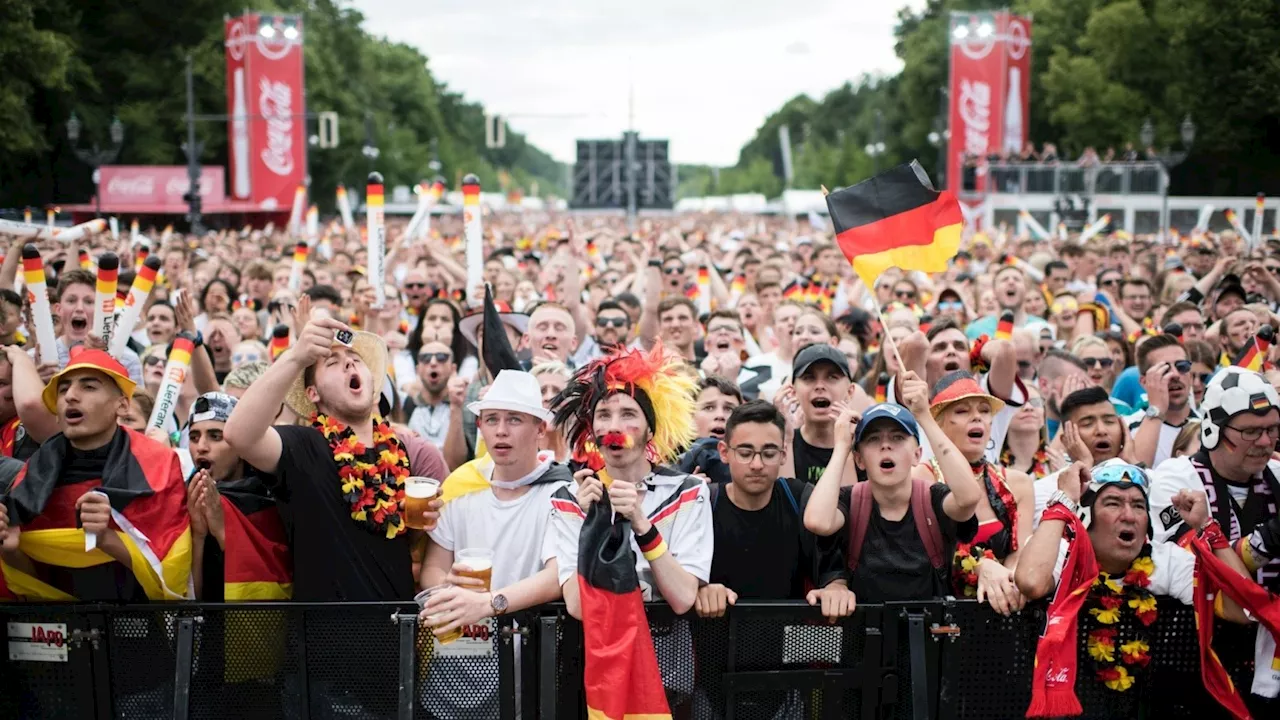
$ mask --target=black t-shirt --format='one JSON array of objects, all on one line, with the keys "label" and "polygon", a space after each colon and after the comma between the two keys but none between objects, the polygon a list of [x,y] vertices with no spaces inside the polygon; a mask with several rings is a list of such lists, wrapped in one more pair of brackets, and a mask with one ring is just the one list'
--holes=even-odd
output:
[{"label": "black t-shirt", "polygon": [[794,436],[792,448],[796,478],[806,483],[815,484],[819,481],[826,467],[830,462],[834,448],[823,448],[814,446],[806,442],[802,436],[800,429],[796,429]]},{"label": "black t-shirt", "polygon": [[205,536],[202,569],[202,601],[218,603],[225,602],[225,576],[224,572],[225,558],[224,553],[213,534]]},{"label": "black t-shirt", "polygon": [[[909,507],[903,518],[895,522],[883,519],[873,499],[873,504],[858,565],[851,575],[850,586],[860,603],[923,600],[950,594],[947,579],[934,570],[916,527],[913,513]],[[958,539],[971,539],[979,529],[976,515],[963,523],[957,523],[946,515],[942,508],[943,502],[952,491],[943,483],[934,483],[930,488],[934,512],[937,517],[943,540],[944,559],[949,560]],[[843,544],[848,544],[849,512],[851,488],[847,487],[840,491],[839,507],[846,520],[841,534]]]},{"label": "black t-shirt", "polygon": [[350,505],[342,498],[337,468],[327,442],[316,429],[300,426],[275,426],[281,438],[282,450],[276,475],[264,477],[278,500],[293,556],[293,600],[301,602],[406,600],[413,597],[414,590],[408,533],[389,539],[360,527],[350,516]]},{"label": "black t-shirt", "polygon": [[[812,534],[804,531],[800,514],[786,497],[779,483],[775,483],[769,504],[757,511],[742,510],[728,498],[728,485],[720,487],[712,511],[714,538],[714,551],[709,582],[722,584],[736,592],[743,599],[799,599],[804,597],[804,584],[815,564],[815,544]],[[793,481],[793,493],[798,504],[803,487]]]}]

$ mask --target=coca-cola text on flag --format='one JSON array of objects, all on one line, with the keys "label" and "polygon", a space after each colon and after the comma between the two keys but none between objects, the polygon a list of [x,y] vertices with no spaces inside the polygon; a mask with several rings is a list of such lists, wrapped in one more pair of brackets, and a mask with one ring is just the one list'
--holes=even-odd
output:
[{"label": "coca-cola text on flag", "polygon": [[[124,206],[153,206],[155,212],[183,212],[187,206],[183,196],[189,189],[188,169],[184,166],[107,166],[100,167],[100,182],[101,202],[105,208]],[[202,166],[200,180],[200,193],[206,205],[219,205],[225,201],[225,173],[222,167]]]},{"label": "coca-cola text on flag", "polygon": [[[249,201],[265,209],[282,209],[290,206],[295,188],[304,182],[306,171],[306,147],[305,96],[303,80],[302,18],[297,16],[270,16],[248,13],[240,17],[228,19],[225,26],[228,102],[229,171],[232,176],[231,194],[235,199]],[[277,25],[287,19],[289,32],[282,32]]]}]

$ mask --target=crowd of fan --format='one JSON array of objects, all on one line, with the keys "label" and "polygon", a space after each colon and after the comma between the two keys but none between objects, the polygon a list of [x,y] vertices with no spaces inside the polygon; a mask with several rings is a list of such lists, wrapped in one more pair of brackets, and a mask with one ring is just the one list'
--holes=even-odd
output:
[{"label": "crowd of fan", "polygon": [[[579,615],[578,540],[584,513],[603,497],[630,525],[644,597],[710,618],[747,599],[802,599],[832,618],[850,615],[858,604],[945,596],[974,597],[1007,614],[1055,593],[1069,559],[1066,513],[1083,513],[1099,571],[1081,615],[1081,633],[1096,632],[1156,595],[1192,603],[1195,556],[1176,540],[1218,536],[1214,556],[1271,591],[1280,591],[1280,482],[1277,348],[1257,339],[1280,324],[1280,243],[1247,249],[1235,236],[1196,236],[1173,248],[1148,241],[1035,242],[998,233],[972,235],[945,274],[889,272],[865,288],[831,237],[797,235],[791,222],[742,216],[679,216],[626,231],[620,218],[487,217],[484,277],[522,369],[487,367],[479,287],[469,287],[457,220],[443,217],[430,237],[409,242],[393,220],[385,277],[371,279],[359,234],[331,232],[314,248],[297,290],[290,289],[294,239],[281,232],[223,232],[155,241],[163,271],[127,352],[111,358],[90,333],[97,283],[68,247],[45,246],[60,362],[37,366],[29,304],[13,288],[21,241],[10,246],[0,276],[0,448],[10,458],[0,518],[3,564],[85,601],[146,601],[150,571],[168,592],[211,602],[233,598],[225,491],[254,492],[279,510],[291,598],[301,601],[387,601],[434,589],[422,613],[438,636],[561,598]],[[182,530],[190,533],[189,591],[144,566],[120,520],[128,513],[96,488],[127,482],[116,452],[119,445],[175,457],[170,477],[147,477],[152,493],[181,492]],[[27,551],[27,533],[58,526],[97,534],[102,563],[63,567]],[[194,336],[197,351],[165,427],[147,429],[171,346],[179,333]],[[1141,652],[1091,653],[1084,678],[1125,692],[1145,666]],[[441,479],[441,495],[407,532],[396,492],[408,475]],[[1251,702],[1274,703],[1280,682],[1260,627],[1258,647],[1217,647],[1218,655],[1260,657]],[[492,582],[485,592],[454,556],[475,547],[492,553]],[[22,489],[54,461],[61,472],[38,507]],[[431,710],[444,717],[493,694],[461,698],[442,693]],[[1254,619],[1224,595],[1219,616],[1245,625]],[[683,403],[657,398],[652,381],[687,388]],[[279,355],[267,347],[277,326],[288,327],[291,347]],[[133,258],[136,248],[98,241],[89,250]],[[647,363],[635,382],[615,380],[625,362]],[[690,652],[674,635],[658,641],[658,654]],[[594,374],[605,391],[583,395]],[[11,599],[30,599],[9,579]],[[77,493],[55,509],[60,490]]]}]

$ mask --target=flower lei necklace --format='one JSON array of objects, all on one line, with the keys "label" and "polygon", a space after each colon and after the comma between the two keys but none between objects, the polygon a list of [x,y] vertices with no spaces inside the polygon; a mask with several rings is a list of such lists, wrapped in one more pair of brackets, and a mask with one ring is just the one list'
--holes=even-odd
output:
[{"label": "flower lei necklace", "polygon": [[[970,542],[957,542],[955,554],[952,563],[952,583],[957,595],[971,599],[977,596],[978,580],[978,568],[983,559],[1000,560],[986,543]],[[982,461],[976,465],[971,464],[971,468],[982,487],[988,493],[989,501],[995,510],[995,501],[989,498],[993,489],[1008,514],[1010,508],[1016,508],[1016,501],[1004,482],[996,483],[989,475],[992,470],[988,462]],[[1004,525],[1016,527],[1016,519],[1011,516],[1006,520],[997,513],[997,517]],[[1012,545],[1011,550],[1016,550],[1016,536],[1011,534],[1016,530],[1009,530]]]},{"label": "flower lei necklace", "polygon": [[[1028,473],[1034,480],[1038,480],[1050,474],[1049,457],[1046,444],[1042,441],[1038,446],[1032,457],[1032,462]],[[1006,446],[999,456],[999,463],[1006,468],[1013,467],[1013,459],[1012,451]]]},{"label": "flower lei necklace", "polygon": [[[1096,666],[1096,677],[1112,690],[1122,692],[1131,688],[1136,680],[1133,670],[1146,667],[1150,661],[1150,648],[1145,630],[1157,619],[1157,600],[1149,589],[1154,568],[1151,556],[1151,546],[1148,542],[1123,577],[1124,586],[1101,571],[1092,586],[1085,604],[1087,612],[1081,616],[1087,632],[1087,649]],[[1131,609],[1138,622],[1134,624],[1135,636],[1127,641],[1119,634],[1118,624],[1126,607]]]},{"label": "flower lei necklace", "polygon": [[374,447],[368,448],[359,441],[351,428],[328,416],[317,413],[311,423],[327,440],[336,463],[343,497],[351,506],[351,518],[370,532],[391,539],[405,532],[406,528],[398,507],[404,498],[404,480],[410,475],[407,453],[387,422],[380,417],[374,416]]}]

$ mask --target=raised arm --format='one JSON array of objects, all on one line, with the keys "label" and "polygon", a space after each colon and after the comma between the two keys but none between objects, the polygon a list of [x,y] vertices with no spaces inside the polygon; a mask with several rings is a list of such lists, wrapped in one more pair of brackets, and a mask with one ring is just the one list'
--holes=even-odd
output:
[{"label": "raised arm", "polygon": [[15,281],[17,270],[19,266],[21,258],[21,252],[24,242],[21,238],[13,238],[10,242],[9,249],[4,258],[4,262],[0,267],[0,288],[11,289],[15,289]]},{"label": "raised arm", "polygon": [[28,435],[34,440],[41,443],[59,432],[56,416],[47,409],[43,402],[42,393],[46,383],[41,377],[33,359],[19,346],[4,346],[3,350],[12,368],[12,377],[11,384],[15,408]]},{"label": "raised arm", "polygon": [[638,336],[643,346],[647,349],[653,348],[660,330],[657,308],[661,301],[661,263],[654,264],[654,259],[650,253],[646,252],[642,257],[643,266],[638,269],[638,279],[643,285],[643,306],[638,331]]},{"label": "raised arm", "polygon": [[853,430],[856,426],[858,414],[849,406],[840,404],[834,430],[835,442],[831,459],[813,490],[804,512],[804,524],[806,529],[820,536],[831,536],[844,526],[844,517],[839,508],[839,495],[846,464],[849,460],[853,449]]},{"label": "raised arm", "polygon": [[308,367],[330,354],[335,332],[339,330],[349,330],[345,324],[327,316],[319,316],[313,318],[303,329],[296,344],[269,367],[265,374],[249,387],[239,401],[224,429],[224,437],[242,459],[262,472],[273,473],[278,468],[282,447],[280,435],[271,425],[294,379]]},{"label": "raised arm", "polygon": [[992,339],[982,347],[982,356],[987,362],[990,369],[987,376],[990,390],[992,394],[1001,399],[1007,401],[1014,400],[1013,393],[1015,386],[1018,367],[1015,347],[1011,340]]}]

